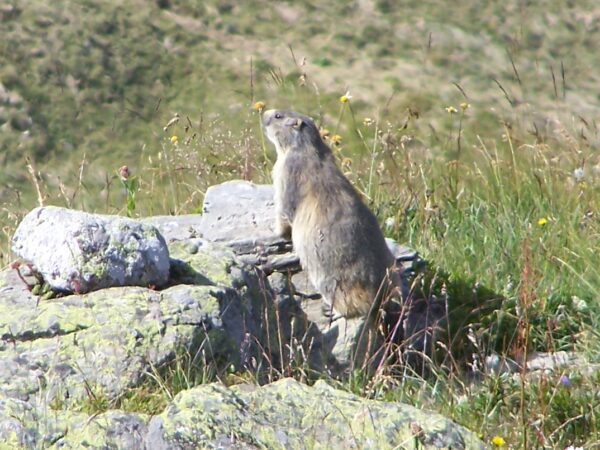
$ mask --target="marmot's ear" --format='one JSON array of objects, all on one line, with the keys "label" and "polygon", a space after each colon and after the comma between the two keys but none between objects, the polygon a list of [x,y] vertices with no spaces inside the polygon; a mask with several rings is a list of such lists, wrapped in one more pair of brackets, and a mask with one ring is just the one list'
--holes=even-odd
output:
[{"label": "marmot's ear", "polygon": [[303,120],[300,118],[298,118],[291,117],[286,119],[284,123],[285,125],[286,126],[291,127],[296,129],[300,129],[303,124]]}]

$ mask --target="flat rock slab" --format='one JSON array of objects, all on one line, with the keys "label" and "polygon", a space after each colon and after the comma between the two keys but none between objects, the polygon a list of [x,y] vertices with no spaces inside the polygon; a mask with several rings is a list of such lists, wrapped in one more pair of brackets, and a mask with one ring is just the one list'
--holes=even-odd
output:
[{"label": "flat rock slab", "polygon": [[39,207],[28,213],[17,229],[13,238],[13,252],[21,258],[32,264],[50,286],[57,291],[83,293],[99,289],[117,286],[163,286],[168,282],[170,265],[168,248],[162,236],[155,227],[122,217],[91,214],[57,207]]},{"label": "flat rock slab", "polygon": [[209,241],[236,241],[242,239],[257,239],[273,237],[275,217],[274,206],[274,190],[272,185],[259,185],[246,181],[234,180],[217,185],[209,187],[205,195],[202,214],[193,214],[178,216],[157,216],[140,219],[141,221],[157,227],[167,242],[178,241],[196,238],[202,238]]},{"label": "flat rock slab", "polygon": [[203,238],[213,241],[229,241],[247,237],[260,238],[274,235],[275,212],[274,207],[274,191],[272,185],[257,185],[250,182],[236,180],[212,186],[207,190],[204,201],[201,230]]},{"label": "flat rock slab", "polygon": [[166,242],[183,241],[202,237],[203,233],[202,230],[203,216],[200,214],[188,214],[184,215],[172,216],[165,215],[140,218],[139,221],[156,227],[164,238]]}]

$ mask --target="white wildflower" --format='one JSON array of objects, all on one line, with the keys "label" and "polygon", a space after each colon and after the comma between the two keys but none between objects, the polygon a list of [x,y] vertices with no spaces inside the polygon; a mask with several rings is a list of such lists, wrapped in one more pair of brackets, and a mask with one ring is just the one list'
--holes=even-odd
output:
[{"label": "white wildflower", "polygon": [[571,298],[573,306],[575,310],[581,313],[584,313],[588,311],[588,306],[586,301],[576,296],[572,296],[572,298]]}]

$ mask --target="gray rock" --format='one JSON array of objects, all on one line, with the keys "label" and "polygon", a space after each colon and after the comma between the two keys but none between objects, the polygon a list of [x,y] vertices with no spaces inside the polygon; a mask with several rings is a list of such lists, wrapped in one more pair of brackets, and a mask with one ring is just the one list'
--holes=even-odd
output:
[{"label": "gray rock", "polygon": [[141,221],[157,227],[167,242],[197,238],[202,238],[209,241],[237,241],[250,245],[264,238],[272,238],[274,234],[274,222],[275,218],[273,197],[274,191],[272,185],[259,185],[246,181],[234,180],[207,188],[203,205],[203,214],[194,214],[178,216],[158,216],[141,219]]},{"label": "gray rock", "polygon": [[132,285],[137,286],[162,286],[167,283],[169,274],[169,254],[165,241],[156,228],[128,219],[116,216],[105,216],[85,213],[57,207],[41,207],[33,210],[24,218],[17,229],[13,238],[13,250],[15,254],[34,265],[36,269],[53,289],[61,291],[83,293],[108,287]]},{"label": "gray rock", "polygon": [[[242,272],[244,284],[233,290],[231,273],[236,264],[232,250],[221,245],[198,242],[199,251],[188,253],[189,243],[177,243],[172,246],[172,254],[184,272],[179,274],[194,285],[177,284],[159,292],[139,287],[127,287],[104,289],[85,294],[42,300],[32,294],[13,269],[0,273],[0,395],[28,401],[41,395],[48,402],[57,402],[64,405],[76,404],[94,395],[114,400],[142,381],[147,374],[173,360],[178,355],[186,355],[192,360],[240,365],[259,354],[258,343],[265,342],[263,321],[266,298],[247,286],[258,286],[257,275]],[[247,333],[253,337],[248,344]]]},{"label": "gray rock", "polygon": [[443,300],[434,295],[424,296],[420,296],[413,295],[405,305],[400,339],[405,361],[410,362],[413,366],[423,368],[426,359],[434,353],[435,349],[435,344],[446,321],[447,317],[446,306]]},{"label": "gray rock", "polygon": [[202,226],[203,216],[199,214],[187,214],[189,215],[169,216],[155,216],[138,219],[139,221],[156,227],[164,238],[166,242],[180,241],[203,237]]},{"label": "gray rock", "polygon": [[0,448],[21,449],[50,448],[59,449],[106,448],[130,450],[138,450],[145,449],[144,440],[147,433],[147,424],[150,418],[142,414],[126,413],[119,411],[111,411],[91,416],[87,414],[73,411],[63,411],[52,408],[47,404],[37,405],[16,399],[6,398],[0,398]]},{"label": "gray rock", "polygon": [[[549,373],[575,371],[592,375],[600,370],[600,364],[595,364],[587,359],[582,354],[566,351],[551,352],[534,352],[528,355],[527,361],[525,367],[527,375],[534,377]],[[516,361],[505,356],[494,353],[485,358],[484,370],[488,373],[499,375],[512,374],[516,378],[520,377],[523,369],[522,360]]]},{"label": "gray rock", "polygon": [[215,384],[201,386],[179,393],[164,412],[150,421],[146,438],[146,447],[154,449],[220,448],[252,449],[257,448],[303,449],[307,448],[332,449],[364,448],[381,449],[403,448],[408,449],[426,448],[431,449],[485,449],[484,445],[472,432],[437,414],[422,411],[405,404],[367,400],[333,388],[320,380],[312,388],[290,379],[284,379],[262,387],[240,385],[229,388]]},{"label": "gray rock", "polygon": [[559,351],[554,353],[540,352],[535,352],[528,357],[526,366],[528,371],[542,371],[549,372],[568,369],[574,367],[583,366],[587,363],[582,356],[573,352]]},{"label": "gray rock", "polygon": [[399,244],[391,238],[385,238],[386,243],[388,247],[392,253],[396,258],[396,260],[400,262],[405,261],[412,261],[420,257],[417,252],[407,247],[403,246]]},{"label": "gray rock", "polygon": [[210,187],[207,191],[204,200],[201,230],[203,238],[213,241],[230,241],[242,238],[259,238],[270,237],[274,235],[274,225],[275,217],[273,197],[274,193],[272,185],[258,185],[245,181],[237,180]]},{"label": "gray rock", "polygon": [[307,349],[306,354],[310,357],[309,362],[313,370],[326,373],[333,377],[345,376],[356,369],[362,370],[365,374],[373,374],[377,367],[382,355],[383,336],[378,332],[373,321],[362,317],[346,319],[342,317],[330,318],[324,312],[322,301],[308,298],[302,302],[302,310],[306,313],[307,330],[302,337],[307,343]]},{"label": "gray rock", "polygon": [[57,439],[52,448],[68,449],[95,448],[102,449],[137,450],[151,450],[144,445],[144,440],[147,434],[147,425],[149,418],[142,414],[126,413],[118,410],[114,410],[89,417],[87,414],[63,414],[61,418],[68,427],[65,431],[64,435]]},{"label": "gray rock", "polygon": [[86,413],[52,408],[47,404],[34,407],[31,403],[9,398],[0,398],[0,441],[2,448],[51,448],[56,449],[113,448],[123,450],[159,450],[203,448],[234,448],[238,449],[275,448],[297,449],[316,448],[343,449],[347,448],[408,449],[484,449],[484,445],[473,433],[438,414],[423,411],[399,402],[392,403],[365,399],[334,388],[319,380],[312,388],[288,378],[262,387],[242,384],[228,388],[217,382],[182,391],[167,406],[161,414],[151,417],[146,415],[112,410],[90,416]]},{"label": "gray rock", "polygon": [[[257,186],[247,182],[238,181],[212,187],[207,194],[203,216],[192,215],[180,217],[164,216],[143,219],[145,226],[157,226],[170,242],[171,261],[170,284],[174,286],[161,294],[176,293],[175,302],[194,302],[193,289],[180,284],[221,287],[227,290],[217,296],[230,296],[228,289],[235,289],[242,300],[232,309],[236,315],[215,313],[214,322],[224,323],[230,340],[242,350],[234,357],[229,349],[223,349],[236,364],[247,364],[255,354],[248,342],[275,350],[288,349],[269,355],[270,363],[285,367],[300,354],[304,360],[295,362],[337,377],[355,368],[371,366],[377,362],[376,352],[382,341],[371,324],[361,318],[349,320],[338,318],[333,322],[324,309],[320,297],[305,275],[290,243],[272,234],[273,215],[272,186]],[[49,315],[42,308],[43,326],[32,317],[25,318],[18,314],[4,324],[6,338],[20,340],[59,336],[75,333],[85,335],[88,324],[72,319],[74,308],[63,307]],[[410,337],[411,348],[418,352],[428,348],[423,336],[431,336],[430,329],[437,318],[427,309],[413,307],[402,328],[402,337]],[[388,239],[388,245],[399,261],[406,268],[405,293],[419,258],[416,253]],[[5,359],[8,373],[24,372],[29,392],[33,392],[39,373],[28,372],[21,363]],[[269,309],[275,309],[277,319],[265,323]],[[41,313],[30,308],[34,297],[27,293],[27,311]],[[279,343],[263,341],[264,334],[276,337]],[[225,241],[222,245],[197,236],[201,235]],[[37,361],[38,369],[45,373],[46,365]],[[62,373],[69,373],[70,364],[64,364]],[[61,319],[66,315],[72,318],[67,322]],[[12,384],[7,382],[7,389],[13,389]]]},{"label": "gray rock", "polygon": [[484,366],[486,373],[497,375],[516,373],[519,371],[519,364],[515,361],[511,359],[506,356],[494,353],[485,357],[485,362]]},{"label": "gray rock", "polygon": [[51,435],[58,434],[58,428],[39,420],[40,419],[38,411],[30,404],[22,400],[0,397],[0,443],[6,445],[6,448],[35,448],[42,435],[46,434]]}]

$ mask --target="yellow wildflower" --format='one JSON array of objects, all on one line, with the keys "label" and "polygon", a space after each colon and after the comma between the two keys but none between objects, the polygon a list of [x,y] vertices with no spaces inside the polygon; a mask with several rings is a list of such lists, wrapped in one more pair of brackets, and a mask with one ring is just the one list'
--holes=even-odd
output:
[{"label": "yellow wildflower", "polygon": [[462,111],[466,111],[469,107],[470,109],[470,104],[466,102],[462,102],[460,105],[460,109],[461,107]]},{"label": "yellow wildflower", "polygon": [[547,218],[543,217],[539,219],[538,222],[537,222],[540,227],[543,227],[547,225],[548,223],[548,222]]},{"label": "yellow wildflower", "polygon": [[374,124],[374,120],[371,118],[367,117],[363,119],[363,124],[366,126],[370,126]]},{"label": "yellow wildflower", "polygon": [[492,439],[492,444],[496,447],[502,447],[506,445],[506,443],[504,439],[502,437],[498,436],[494,436]]},{"label": "yellow wildflower", "polygon": [[336,135],[331,136],[331,143],[335,145],[340,145],[342,141],[342,137],[341,136],[336,134]]},{"label": "yellow wildflower", "polygon": [[255,110],[261,112],[265,109],[266,105],[266,103],[261,101],[259,101],[255,103],[254,104],[251,108]]},{"label": "yellow wildflower", "polygon": [[340,102],[343,103],[348,103],[352,97],[349,92],[348,90],[345,94],[340,97]]},{"label": "yellow wildflower", "polygon": [[177,144],[178,142],[178,137],[177,135],[173,135],[170,139],[171,143],[173,144]]},{"label": "yellow wildflower", "polygon": [[456,108],[452,106],[449,106],[444,109],[448,112],[448,113],[453,114],[457,113],[457,109]]}]

